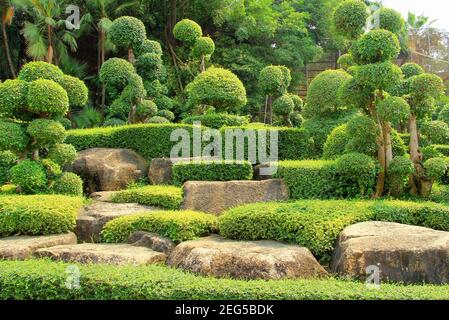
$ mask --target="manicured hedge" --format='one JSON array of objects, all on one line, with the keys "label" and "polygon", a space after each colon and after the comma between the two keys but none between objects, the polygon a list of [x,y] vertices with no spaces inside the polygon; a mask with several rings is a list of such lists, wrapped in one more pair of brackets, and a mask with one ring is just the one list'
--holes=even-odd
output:
[{"label": "manicured hedge", "polygon": [[245,116],[240,116],[224,113],[209,113],[204,115],[190,116],[183,119],[182,123],[188,124],[192,124],[195,122],[201,122],[201,125],[211,128],[219,129],[224,126],[241,126],[249,124],[249,118]]},{"label": "manicured hedge", "polygon": [[80,209],[83,205],[83,198],[53,195],[33,195],[29,196],[0,196],[0,236],[4,236],[21,234],[26,235],[43,235],[63,233],[73,230],[76,224],[76,217]]},{"label": "manicured hedge", "polygon": [[441,153],[445,156],[449,156],[449,145],[432,145],[437,151]]},{"label": "manicured hedge", "polygon": [[179,208],[183,200],[183,194],[182,189],[177,187],[171,186],[144,186],[121,191],[115,193],[112,197],[112,202],[119,203],[137,203],[143,205],[155,206],[175,210]]},{"label": "manicured hedge", "polygon": [[137,231],[141,231],[154,232],[178,242],[189,240],[208,235],[217,231],[217,218],[213,215],[191,211],[158,211],[139,214],[136,214],[118,218],[111,221],[106,224],[101,234],[104,241],[110,243],[115,243],[126,242],[131,234]]},{"label": "manicured hedge", "polygon": [[189,162],[179,162],[174,164],[172,169],[173,181],[175,185],[181,186],[187,181],[221,181],[244,180],[251,180],[253,176],[253,166],[247,161],[193,161]]},{"label": "manicured hedge", "polygon": [[219,226],[220,234],[231,239],[246,240],[253,240],[266,239],[283,241],[299,244],[308,248],[318,257],[324,259],[329,258],[339,234],[346,227],[359,222],[368,221],[384,221],[423,226],[439,230],[449,231],[449,207],[433,203],[420,203],[400,201],[356,201],[334,200],[327,201],[317,200],[305,200],[289,203],[264,203],[247,205],[231,209],[219,218]]},{"label": "manicured hedge", "polygon": [[365,283],[334,279],[265,281],[261,280],[245,281],[241,280],[219,279],[201,277],[175,269],[160,265],[140,266],[79,265],[80,277],[80,287],[68,289],[64,284],[67,279],[66,271],[70,264],[45,260],[30,260],[26,261],[0,261],[0,299],[5,300],[123,300],[381,300],[399,300],[422,299],[436,300],[449,299],[449,286],[415,285],[406,286],[383,283],[378,290],[368,289]]}]

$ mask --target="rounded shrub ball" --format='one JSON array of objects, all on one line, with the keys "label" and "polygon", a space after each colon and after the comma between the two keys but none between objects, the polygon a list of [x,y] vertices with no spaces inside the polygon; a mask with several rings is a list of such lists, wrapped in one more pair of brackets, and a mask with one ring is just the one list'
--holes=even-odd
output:
[{"label": "rounded shrub ball", "polygon": [[67,118],[61,116],[59,117],[54,118],[55,121],[57,121],[62,124],[65,129],[68,130],[72,129],[72,125],[71,121]]},{"label": "rounded shrub ball", "polygon": [[18,159],[18,157],[13,153],[9,151],[0,151],[0,186],[4,185],[5,184],[9,181],[9,172],[12,167],[17,163]]},{"label": "rounded shrub ball", "polygon": [[53,81],[58,82],[63,78],[64,74],[59,67],[49,63],[41,61],[36,61],[34,62],[30,62],[24,65],[21,70],[18,76],[18,79],[23,81],[30,82],[40,79],[52,80]]},{"label": "rounded shrub ball", "polygon": [[45,191],[47,184],[47,180],[46,171],[43,165],[39,162],[34,161],[30,160],[25,160],[11,168],[10,173],[10,179],[13,184],[21,188],[22,192],[29,194],[33,194]]},{"label": "rounded shrub ball", "polygon": [[346,146],[350,138],[347,132],[347,125],[343,124],[333,129],[333,130],[327,139],[323,149],[323,158],[327,160],[331,160],[335,159],[344,154]]},{"label": "rounded shrub ball", "polygon": [[173,34],[175,38],[181,41],[185,42],[189,44],[194,44],[197,39],[203,35],[202,30],[200,25],[199,25],[194,21],[187,19],[183,19],[176,24],[173,30]]},{"label": "rounded shrub ball", "polygon": [[220,68],[211,67],[204,72],[198,75],[186,88],[189,104],[194,106],[199,105],[210,105],[221,111],[228,111],[235,110],[247,104],[246,90],[239,78],[235,74],[228,70]]},{"label": "rounded shrub ball", "polygon": [[338,90],[337,95],[337,100],[339,105],[343,105],[350,108],[359,108],[360,106],[367,105],[371,102],[373,93],[370,88],[365,88],[360,84],[352,77],[351,77],[345,81],[344,81]]},{"label": "rounded shrub ball", "polygon": [[363,34],[367,19],[368,19],[367,7],[363,1],[357,0],[348,0],[340,4],[335,10],[333,18],[336,29],[339,33],[347,37],[347,38],[354,39]]},{"label": "rounded shrub ball", "polygon": [[40,79],[29,83],[27,99],[29,111],[36,114],[42,114],[65,115],[69,109],[69,101],[67,93],[61,85],[51,80]]},{"label": "rounded shrub ball", "polygon": [[405,178],[414,173],[415,169],[413,163],[408,157],[401,156],[393,158],[388,167],[388,174],[397,177]]},{"label": "rounded shrub ball", "polygon": [[342,107],[337,98],[337,94],[340,87],[346,80],[351,79],[350,75],[344,71],[340,70],[328,70],[319,74],[310,84],[307,94],[306,104],[304,107],[304,116],[307,118],[311,118],[315,116],[329,116],[338,111]]},{"label": "rounded shrub ball", "polygon": [[438,120],[443,121],[448,124],[449,124],[449,104],[444,106],[443,107],[440,111],[438,115]]},{"label": "rounded shrub ball", "polygon": [[407,79],[417,75],[423,74],[424,73],[424,69],[419,65],[415,63],[407,63],[403,65],[402,64],[401,69],[406,79]]},{"label": "rounded shrub ball", "polygon": [[121,119],[115,118],[112,118],[108,119],[104,122],[103,127],[114,127],[123,126],[127,124],[127,122]]},{"label": "rounded shrub ball", "polygon": [[140,76],[148,81],[156,80],[160,78],[163,72],[163,64],[161,56],[157,54],[153,53],[145,53],[137,59],[135,63],[135,67],[137,72]]},{"label": "rounded shrub ball", "polygon": [[294,104],[294,111],[299,112],[297,113],[301,112],[304,105],[302,98],[297,95],[293,94],[289,94],[289,95],[292,100]]},{"label": "rounded shrub ball", "polygon": [[83,182],[81,178],[77,175],[73,173],[67,172],[61,175],[60,177],[56,179],[52,187],[52,193],[70,196],[83,196]]},{"label": "rounded shrub ball", "polygon": [[36,119],[30,123],[27,129],[27,133],[34,138],[34,141],[38,147],[43,148],[53,146],[63,142],[66,136],[66,132],[64,127],[58,122],[53,120],[43,119]]},{"label": "rounded shrub ball", "polygon": [[421,74],[413,77],[410,82],[410,87],[409,87],[412,98],[422,99],[428,97],[434,98],[438,98],[443,91],[444,87],[442,79],[438,76],[434,74],[430,74],[424,73],[426,74]]},{"label": "rounded shrub ball", "polygon": [[408,120],[410,116],[410,107],[406,100],[400,97],[388,96],[386,98],[378,100],[376,104],[376,109],[379,116],[381,120],[393,123],[394,124],[398,124]]},{"label": "rounded shrub ball", "polygon": [[0,151],[6,151],[8,150],[17,153],[21,152],[25,150],[29,141],[29,137],[27,136],[25,128],[19,124],[3,121],[0,120]]},{"label": "rounded shrub ball", "polygon": [[337,62],[341,69],[342,68],[343,70],[347,70],[351,67],[355,65],[355,63],[353,59],[351,54],[344,54],[339,57]]},{"label": "rounded shrub ball", "polygon": [[128,85],[125,87],[120,97],[122,99],[127,102],[131,104],[135,104],[146,96],[146,90],[145,90],[142,78],[137,74],[132,74],[129,79]]},{"label": "rounded shrub ball", "polygon": [[290,84],[291,78],[285,69],[282,69],[281,66],[268,66],[261,70],[259,77],[259,84],[261,88],[266,95],[273,95],[271,96],[283,95],[287,90]]},{"label": "rounded shrub ball", "polygon": [[72,164],[76,158],[77,152],[74,146],[69,144],[56,144],[48,150],[47,158],[51,160],[57,164],[62,167]]},{"label": "rounded shrub ball", "polygon": [[421,132],[422,134],[426,136],[427,139],[431,141],[432,144],[448,144],[449,140],[449,125],[442,121],[428,121],[430,122],[426,122],[422,125]]},{"label": "rounded shrub ball", "polygon": [[384,8],[386,7],[379,9],[377,13],[379,17],[380,29],[384,29],[389,31],[395,34],[399,35],[403,29],[405,22],[400,13],[390,8]]},{"label": "rounded shrub ball", "polygon": [[376,154],[378,147],[376,142],[379,132],[378,127],[376,123],[371,117],[364,115],[358,115],[350,120],[347,124],[347,132],[350,139],[347,144],[345,150],[346,152],[361,153],[371,156]]},{"label": "rounded shrub ball", "polygon": [[108,32],[109,38],[116,46],[128,49],[130,48],[139,47],[146,39],[146,30],[145,26],[142,21],[134,17],[128,16],[123,16],[114,20]]},{"label": "rounded shrub ball", "polygon": [[294,109],[295,105],[292,99],[289,95],[283,95],[275,100],[272,107],[275,114],[281,116],[286,116],[292,113]]},{"label": "rounded shrub ball", "polygon": [[167,119],[163,117],[158,116],[154,116],[146,120],[145,123],[152,124],[160,124],[169,123],[171,122]]},{"label": "rounded shrub ball", "polygon": [[20,80],[7,80],[0,84],[0,116],[9,117],[17,117],[22,110],[26,108],[26,103],[28,88],[27,82]]},{"label": "rounded shrub ball", "polygon": [[156,41],[152,40],[146,39],[139,45],[135,48],[135,54],[138,56],[148,53],[156,54],[160,56],[163,54],[163,51],[160,43]]},{"label": "rounded shrub ball", "polygon": [[117,88],[122,88],[126,86],[128,82],[129,77],[133,74],[135,74],[135,69],[133,65],[127,61],[123,59],[117,58],[111,58],[104,62],[100,70],[99,77],[100,75],[100,81],[104,83],[109,86]]},{"label": "rounded shrub ball", "polygon": [[170,121],[174,121],[175,117],[174,113],[168,110],[159,110],[157,113],[158,116],[165,118]]},{"label": "rounded shrub ball", "polygon": [[302,125],[304,121],[304,119],[302,115],[298,112],[293,112],[290,116],[291,124],[292,122],[293,127],[298,128],[300,128]]},{"label": "rounded shrub ball", "polygon": [[149,100],[143,100],[142,102],[137,105],[137,115],[141,117],[152,117],[156,115],[158,111],[158,107],[157,106],[153,101]]},{"label": "rounded shrub ball", "polygon": [[369,64],[354,67],[354,79],[358,84],[372,92],[375,90],[383,90],[389,92],[394,89],[401,84],[402,77],[402,73],[399,67],[393,63],[389,61],[384,61],[386,62]]},{"label": "rounded shrub ball", "polygon": [[132,108],[131,103],[128,102],[121,98],[119,98],[115,100],[114,101],[109,107],[107,111],[108,113],[108,118],[117,117],[115,118],[127,119],[130,112]]},{"label": "rounded shrub ball", "polygon": [[88,89],[83,81],[75,77],[68,75],[64,75],[59,83],[63,87],[67,93],[69,99],[69,103],[70,107],[83,107],[87,103],[88,99]]},{"label": "rounded shrub ball", "polygon": [[160,96],[154,99],[154,101],[159,109],[164,110],[172,110],[175,108],[176,104],[176,102],[172,99],[164,95],[162,96]]},{"label": "rounded shrub ball", "polygon": [[365,64],[389,61],[396,58],[399,54],[400,50],[400,44],[397,36],[391,32],[386,30],[377,29],[365,34],[358,40],[354,43],[350,50],[350,52],[355,62],[359,64]]},{"label": "rounded shrub ball", "polygon": [[442,178],[446,172],[448,165],[447,160],[444,158],[433,158],[428,160],[424,163],[424,167],[426,171],[426,175],[430,178],[434,180],[438,180]]},{"label": "rounded shrub ball", "polygon": [[61,175],[62,174],[62,170],[60,166],[60,165],[49,159],[43,159],[39,161],[41,162],[41,163],[44,167],[46,171],[46,173],[47,179],[51,181],[55,179]]},{"label": "rounded shrub ball", "polygon": [[200,58],[203,56],[210,56],[214,53],[215,49],[215,44],[213,40],[209,37],[199,37],[195,42],[195,43],[192,49],[192,56],[196,58]]}]

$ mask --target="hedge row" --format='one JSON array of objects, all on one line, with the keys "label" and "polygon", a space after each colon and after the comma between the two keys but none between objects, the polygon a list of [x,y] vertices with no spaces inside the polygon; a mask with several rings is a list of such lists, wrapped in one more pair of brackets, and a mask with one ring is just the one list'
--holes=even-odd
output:
[{"label": "hedge row", "polygon": [[174,164],[172,171],[173,181],[175,185],[182,186],[187,181],[221,181],[244,180],[251,180],[253,176],[253,169],[252,164],[247,161],[193,161],[191,162],[179,162]]},{"label": "hedge row", "polygon": [[218,222],[216,216],[199,212],[189,211],[158,211],[131,215],[118,218],[111,221],[106,224],[101,234],[104,242],[111,243],[117,243],[126,242],[131,234],[137,231],[141,231],[154,232],[171,239],[176,242],[180,242],[194,239],[200,237],[209,235],[217,231]]},{"label": "hedge row", "polygon": [[364,283],[334,279],[265,281],[261,280],[248,281],[200,277],[179,270],[157,265],[143,266],[80,265],[80,287],[68,289],[64,284],[67,278],[66,271],[70,264],[45,260],[30,260],[26,261],[0,261],[0,299],[5,300],[165,300],[381,300],[403,300],[420,299],[436,300],[449,299],[449,286],[415,285],[406,286],[391,284],[382,284],[378,290],[370,290]]},{"label": "hedge row", "polygon": [[366,221],[384,221],[423,226],[439,230],[449,231],[449,207],[433,203],[421,203],[398,201],[356,201],[334,200],[323,201],[319,200],[306,200],[289,203],[268,203],[252,204],[232,209],[228,211],[219,218],[219,226],[220,234],[228,238],[242,240],[257,240],[264,239],[284,241],[299,244],[308,248],[320,259],[327,259],[332,252],[337,238],[344,228],[356,223]]},{"label": "hedge row", "polygon": [[163,208],[175,210],[179,208],[183,200],[183,193],[182,189],[174,186],[143,186],[117,192],[112,197],[112,202],[119,203],[137,203],[142,205],[155,206]]},{"label": "hedge row", "polygon": [[[170,142],[170,137],[173,131],[177,129],[186,129],[190,134],[190,140],[192,145],[193,137],[193,126],[184,124],[141,124],[116,127],[87,129],[69,130],[67,135],[66,142],[75,146],[78,151],[90,148],[102,147],[107,148],[127,148],[136,151],[148,160],[155,158],[169,158],[173,147],[179,143],[179,141]],[[257,143],[262,132],[258,130],[265,130],[269,133],[277,131],[279,139],[278,146],[279,159],[284,160],[292,160],[313,158],[317,157],[317,152],[314,148],[313,140],[305,129],[280,128],[250,125],[242,127],[222,128],[220,131],[222,135],[223,143],[223,155],[225,155],[225,143],[226,139],[225,130],[253,129],[256,137],[256,143],[250,143],[250,147],[254,147],[257,152]],[[270,134],[267,134],[267,149],[269,149],[270,141]],[[248,151],[248,138],[243,147]],[[210,141],[203,141],[203,146],[209,145]],[[248,159],[235,159],[233,160],[249,160]],[[190,149],[192,155],[193,148]],[[229,136],[232,136],[229,130]]]},{"label": "hedge row", "polygon": [[73,230],[76,225],[76,218],[84,203],[84,198],[53,195],[9,196],[0,196],[0,236],[19,235],[45,235],[63,233]]},{"label": "hedge row", "polygon": [[437,151],[444,155],[444,156],[449,157],[449,145],[432,145]]}]

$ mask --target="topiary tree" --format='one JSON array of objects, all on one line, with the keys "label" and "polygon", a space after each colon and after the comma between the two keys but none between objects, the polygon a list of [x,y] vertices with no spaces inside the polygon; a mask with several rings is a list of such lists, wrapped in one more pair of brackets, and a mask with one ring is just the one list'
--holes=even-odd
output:
[{"label": "topiary tree", "polygon": [[357,0],[347,0],[338,5],[334,13],[333,18],[334,24],[337,31],[338,32],[349,39],[356,39],[363,34],[366,23],[369,16],[366,5],[363,1]]},{"label": "topiary tree", "polygon": [[377,15],[378,13],[379,21],[379,28],[387,30],[397,35],[399,35],[402,31],[405,25],[405,22],[400,13],[390,8],[383,7],[376,12]]},{"label": "topiary tree", "polygon": [[442,121],[429,121],[424,123],[423,123],[421,127],[421,133],[426,136],[430,143],[435,144],[447,144],[449,139],[449,125]]},{"label": "topiary tree", "polygon": [[273,104],[273,113],[283,119],[283,124],[289,127],[293,127],[290,117],[293,112],[295,108],[295,104],[293,100],[290,95],[286,94],[276,99]]},{"label": "topiary tree", "polygon": [[135,57],[134,50],[137,48],[141,48],[142,43],[146,40],[146,30],[145,26],[142,21],[134,17],[127,16],[123,16],[114,20],[111,25],[109,31],[109,38],[113,44],[120,48],[126,49],[128,52],[128,59],[130,63],[134,63]]},{"label": "topiary tree", "polygon": [[187,19],[183,19],[177,23],[176,24],[173,29],[173,34],[176,39],[187,43],[191,45],[193,45],[198,38],[202,36],[203,32],[201,26],[196,23],[195,21]]}]

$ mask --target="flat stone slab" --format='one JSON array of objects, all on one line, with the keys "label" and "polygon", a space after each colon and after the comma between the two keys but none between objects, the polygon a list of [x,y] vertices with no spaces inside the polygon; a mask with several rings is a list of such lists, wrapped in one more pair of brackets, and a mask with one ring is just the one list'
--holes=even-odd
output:
[{"label": "flat stone slab", "polygon": [[100,238],[100,233],[106,223],[116,218],[137,213],[160,210],[154,207],[140,205],[138,204],[118,204],[99,201],[92,204],[82,209],[77,218],[77,222],[76,233],[80,242],[98,242]]},{"label": "flat stone slab", "polygon": [[117,192],[118,191],[104,191],[100,192],[95,192],[90,195],[90,198],[96,201],[103,202],[111,202],[113,197]]},{"label": "flat stone slab", "polygon": [[167,256],[163,253],[157,252],[144,247],[133,246],[128,244],[95,244],[83,243],[85,244],[71,245],[64,245],[41,249],[36,251],[33,255],[40,258],[48,257],[54,260],[59,260],[67,262],[82,263],[99,263],[117,265],[123,265],[127,264],[138,265],[145,265],[165,262]]},{"label": "flat stone slab", "polygon": [[[353,225],[345,229],[341,234],[334,252],[331,265],[331,270],[345,277],[363,279],[372,274],[373,267],[378,269],[381,281],[394,282],[402,282],[408,284],[415,283],[419,284],[426,283],[438,284],[449,283],[449,232],[437,231],[427,228],[383,222],[366,222]],[[369,266],[371,271],[367,272]]]},{"label": "flat stone slab", "polygon": [[229,208],[251,203],[289,200],[289,194],[288,189],[283,180],[279,179],[272,179],[261,181],[237,181],[221,182],[199,181],[189,181],[184,184],[184,200],[182,205],[182,209],[187,210],[193,210],[211,213],[219,215]]},{"label": "flat stone slab", "polygon": [[167,262],[169,266],[181,268],[205,276],[212,276],[220,278],[251,279],[263,279],[308,278],[326,276],[327,272],[316,260],[307,248],[273,241],[235,241],[225,239],[219,236],[215,235],[208,237],[181,243],[169,255]]},{"label": "flat stone slab", "polygon": [[39,249],[59,245],[77,244],[77,238],[74,233],[68,232],[70,233],[62,234],[43,236],[15,236],[0,238],[0,259],[6,259],[23,260],[31,258],[34,252]]}]

